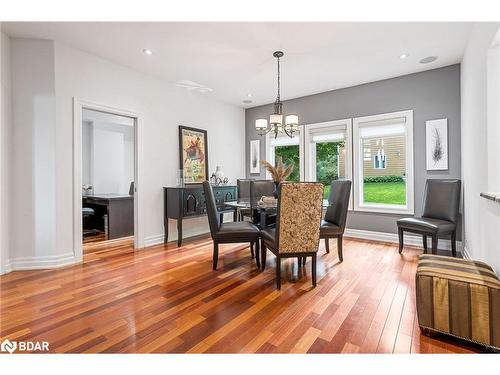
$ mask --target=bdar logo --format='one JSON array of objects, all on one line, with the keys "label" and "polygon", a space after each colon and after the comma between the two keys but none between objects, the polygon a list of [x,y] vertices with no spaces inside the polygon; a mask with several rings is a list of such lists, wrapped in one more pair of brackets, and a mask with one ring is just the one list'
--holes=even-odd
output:
[{"label": "bdar logo", "polygon": [[0,351],[5,352],[13,353],[16,350],[17,346],[17,342],[8,340],[9,339],[5,339],[1,344],[0,347]]}]

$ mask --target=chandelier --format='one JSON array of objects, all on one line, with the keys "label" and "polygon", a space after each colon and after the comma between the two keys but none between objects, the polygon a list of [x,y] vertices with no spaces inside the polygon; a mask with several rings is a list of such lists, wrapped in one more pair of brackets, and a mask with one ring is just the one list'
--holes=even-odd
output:
[{"label": "chandelier", "polygon": [[258,118],[255,122],[255,126],[257,133],[261,136],[271,132],[274,133],[274,137],[277,138],[278,134],[284,133],[293,139],[294,134],[298,129],[298,115],[294,114],[289,114],[285,116],[285,120],[283,124],[282,104],[280,96],[280,59],[285,54],[281,51],[277,51],[272,54],[277,60],[278,73],[277,78],[277,85],[278,89],[277,93],[277,97],[274,103],[274,113],[269,116],[269,121],[265,118]]}]

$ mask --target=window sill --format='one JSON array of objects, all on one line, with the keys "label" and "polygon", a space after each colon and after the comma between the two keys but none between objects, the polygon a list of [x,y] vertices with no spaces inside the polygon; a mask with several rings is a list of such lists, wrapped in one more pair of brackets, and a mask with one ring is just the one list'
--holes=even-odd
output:
[{"label": "window sill", "polygon": [[500,203],[500,193],[488,192],[482,192],[481,191],[480,196],[484,198],[495,202]]},{"label": "window sill", "polygon": [[362,205],[354,208],[353,212],[366,212],[384,214],[408,215],[414,215],[414,210],[406,207],[401,207],[374,205],[373,206],[369,205]]}]

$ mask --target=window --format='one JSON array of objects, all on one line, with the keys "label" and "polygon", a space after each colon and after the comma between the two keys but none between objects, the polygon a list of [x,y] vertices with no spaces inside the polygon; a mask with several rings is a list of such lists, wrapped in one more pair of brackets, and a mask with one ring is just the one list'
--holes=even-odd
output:
[{"label": "window", "polygon": [[385,169],[386,167],[386,156],[384,152],[384,149],[380,150],[379,150],[377,154],[374,155],[373,160],[373,168],[376,169]]},{"label": "window", "polygon": [[[294,166],[293,172],[287,180],[290,181],[299,181],[303,180],[302,169],[301,167],[302,163],[301,131],[300,129],[295,137],[291,138],[286,135],[278,135],[278,137],[274,139],[274,134],[268,133],[266,139],[266,144],[270,146],[266,148],[266,160],[267,160],[275,165],[279,158],[287,165],[293,164]],[[266,171],[267,178],[271,178],[269,173]]]},{"label": "window", "polygon": [[295,181],[317,181],[325,184],[324,199],[328,197],[332,180],[343,179],[354,180],[349,208],[359,211],[405,214],[414,214],[413,177],[413,111],[405,111],[364,117],[304,125],[299,127],[298,135],[291,139],[287,135],[275,137],[269,133],[266,138],[266,160],[275,163],[280,156],[285,164],[294,164],[294,171],[288,180]]},{"label": "window", "polygon": [[351,120],[341,120],[322,123],[306,125],[304,129],[305,157],[305,179],[309,181],[317,181],[323,183],[325,187],[324,192],[324,198],[327,199],[329,195],[332,180],[345,179],[349,179],[351,175],[351,155],[350,138]]},{"label": "window", "polygon": [[354,191],[354,210],[367,211],[413,214],[413,114],[411,110],[401,112],[357,118],[353,119]]}]

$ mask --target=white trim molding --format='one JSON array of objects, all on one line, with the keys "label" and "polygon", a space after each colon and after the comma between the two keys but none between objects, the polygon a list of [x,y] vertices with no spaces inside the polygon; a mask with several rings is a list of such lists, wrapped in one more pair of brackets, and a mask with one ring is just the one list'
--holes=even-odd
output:
[{"label": "white trim molding", "polygon": [[[399,243],[398,234],[396,233],[391,233],[371,231],[346,228],[344,236],[347,237],[355,238],[373,241],[395,243]],[[404,241],[405,245],[414,246],[422,248],[422,237],[404,233]],[[444,239],[439,239],[438,248],[444,250],[451,250],[451,241]],[[461,241],[457,241],[457,251],[463,252],[463,246]]]},{"label": "white trim molding", "polygon": [[61,255],[43,256],[21,257],[10,259],[5,266],[5,274],[12,271],[23,270],[30,270],[49,269],[58,268],[75,264],[77,261],[75,257],[73,252],[69,252]]},{"label": "white trim molding", "polygon": [[135,188],[134,203],[134,248],[144,248],[144,204],[142,196],[143,186],[143,138],[142,134],[143,122],[143,115],[139,112],[126,110],[111,106],[98,104],[74,97],[73,100],[73,249],[75,262],[82,262],[83,258],[82,233],[82,217],[81,213],[82,191],[82,154],[81,150],[82,132],[82,112],[84,108],[124,116],[130,117],[135,119],[135,136],[134,175]]}]

